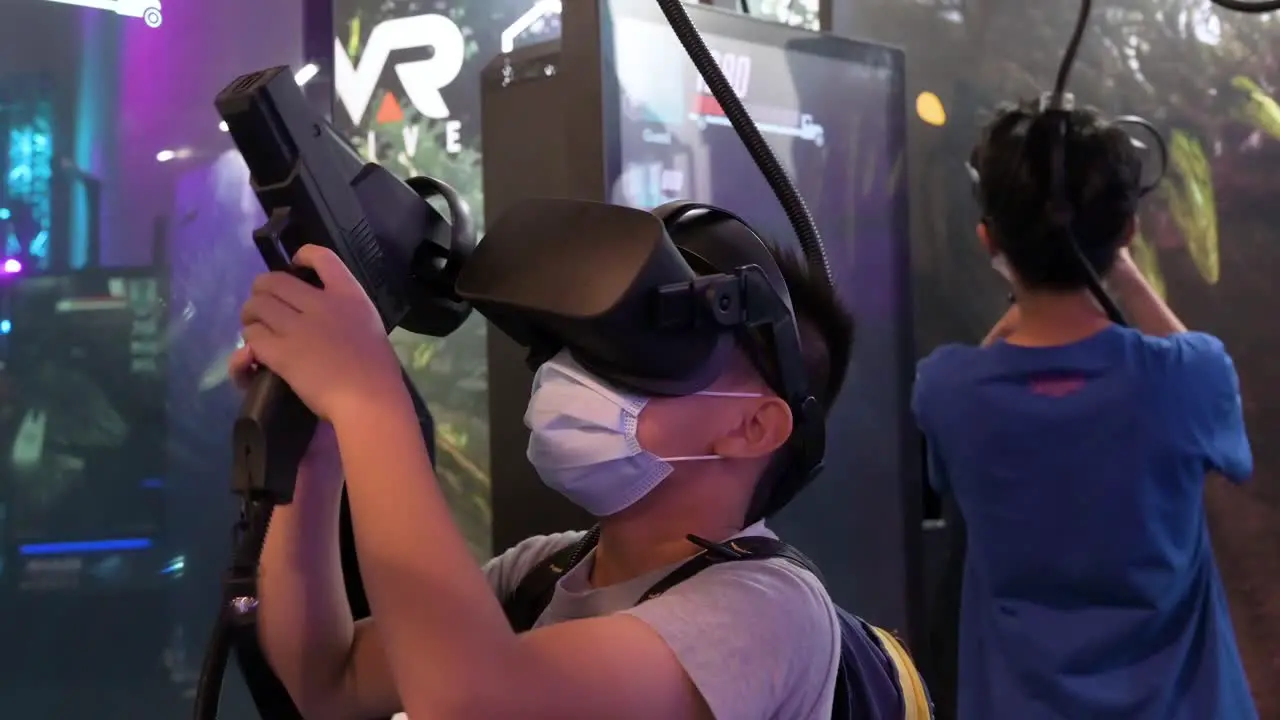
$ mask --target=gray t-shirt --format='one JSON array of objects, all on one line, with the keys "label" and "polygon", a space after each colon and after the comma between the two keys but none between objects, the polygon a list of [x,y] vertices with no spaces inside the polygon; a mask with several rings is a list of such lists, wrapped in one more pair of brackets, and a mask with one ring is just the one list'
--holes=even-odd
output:
[{"label": "gray t-shirt", "polygon": [[[831,714],[840,648],[839,627],[833,602],[817,578],[785,560],[774,559],[716,564],[657,598],[636,606],[641,595],[679,565],[673,565],[617,585],[593,589],[587,581],[594,561],[594,551],[559,581],[552,599],[535,627],[623,612],[643,620],[667,642],[718,720],[827,720]],[[486,564],[482,570],[500,598],[507,597],[534,566],[557,551],[579,540],[584,533],[573,532],[529,538]],[[775,536],[761,522],[742,531],[739,536]]]}]

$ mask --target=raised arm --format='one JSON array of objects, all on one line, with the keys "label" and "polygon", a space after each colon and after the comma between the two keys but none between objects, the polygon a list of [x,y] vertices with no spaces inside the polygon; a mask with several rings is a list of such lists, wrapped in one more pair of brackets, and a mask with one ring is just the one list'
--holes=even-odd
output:
[{"label": "raised arm", "polygon": [[259,635],[264,654],[307,720],[352,720],[392,715],[400,706],[373,620],[353,622],[345,590],[339,550],[338,527],[343,478],[331,427],[323,426],[299,474],[294,503],[275,511],[264,551],[260,584]]},{"label": "raised arm", "polygon": [[1132,259],[1127,249],[1122,249],[1107,279],[1107,285],[1124,311],[1130,324],[1144,334],[1163,337],[1186,332],[1187,328],[1153,288],[1149,285]]}]

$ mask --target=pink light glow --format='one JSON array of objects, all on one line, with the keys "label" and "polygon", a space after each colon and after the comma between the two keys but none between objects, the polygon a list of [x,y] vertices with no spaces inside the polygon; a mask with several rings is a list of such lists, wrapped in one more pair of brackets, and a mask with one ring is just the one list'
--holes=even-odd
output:
[{"label": "pink light glow", "polygon": [[22,264],[16,259],[11,258],[5,260],[2,267],[5,274],[15,274],[22,271]]}]

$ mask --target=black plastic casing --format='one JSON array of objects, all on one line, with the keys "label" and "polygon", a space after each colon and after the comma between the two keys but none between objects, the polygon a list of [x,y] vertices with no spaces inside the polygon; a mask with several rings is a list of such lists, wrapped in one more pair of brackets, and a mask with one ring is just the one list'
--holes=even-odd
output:
[{"label": "black plastic casing", "polygon": [[[371,171],[307,102],[287,65],[241,75],[216,97],[215,106],[249,167],[252,187],[268,217],[279,209],[289,209],[290,226],[281,236],[282,249],[290,259],[304,244],[323,245],[337,253],[377,307],[388,331],[409,311],[406,297],[409,258],[384,246],[408,246],[408,255],[423,238],[379,238],[366,217],[366,211],[353,184]],[[410,191],[413,201],[424,208],[430,208]],[[264,256],[270,268],[275,262]]]}]

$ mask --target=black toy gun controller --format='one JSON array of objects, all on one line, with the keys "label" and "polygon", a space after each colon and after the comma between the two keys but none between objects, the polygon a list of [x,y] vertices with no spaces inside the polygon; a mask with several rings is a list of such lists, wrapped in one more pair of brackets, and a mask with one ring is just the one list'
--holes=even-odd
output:
[{"label": "black toy gun controller", "polygon": [[[473,225],[466,205],[448,185],[426,176],[403,182],[378,165],[366,162],[308,105],[289,68],[283,66],[243,75],[216,96],[215,105],[250,170],[252,186],[268,219],[252,236],[268,270],[289,272],[318,287],[321,282],[312,270],[292,266],[291,259],[304,244],[324,245],[337,254],[371,298],[388,332],[398,326],[418,334],[445,336],[460,326],[472,309],[454,293],[454,279],[475,245]],[[278,376],[265,367],[252,381],[233,429],[234,455],[232,489],[241,499],[241,514],[235,528],[235,545],[217,621],[206,652],[195,703],[195,720],[216,720],[224,672],[234,643],[252,637],[256,617],[258,568],[273,507],[292,502],[297,469],[317,427],[317,418]],[[447,221],[426,200],[438,196],[447,206],[451,216]],[[255,679],[246,671],[246,680],[258,701]]]}]

